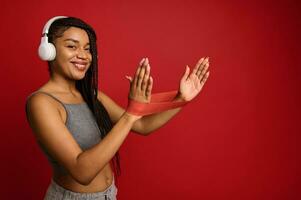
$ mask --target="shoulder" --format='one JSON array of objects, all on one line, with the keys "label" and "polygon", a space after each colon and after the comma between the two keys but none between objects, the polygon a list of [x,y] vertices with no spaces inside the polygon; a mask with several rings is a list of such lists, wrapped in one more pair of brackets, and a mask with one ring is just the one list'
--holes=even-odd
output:
[{"label": "shoulder", "polygon": [[29,122],[38,117],[41,119],[43,119],[47,120],[48,117],[55,117],[60,116],[61,119],[60,111],[62,106],[62,105],[51,97],[50,96],[38,91],[36,91],[32,93],[26,98],[25,108],[26,112],[27,119],[28,117]]},{"label": "shoulder", "polygon": [[98,90],[98,94],[97,97],[100,102],[101,100],[101,103],[105,104],[108,105],[106,104],[111,104],[112,103],[112,99],[105,93],[102,91]]},{"label": "shoulder", "polygon": [[26,107],[34,108],[35,109],[45,107],[53,108],[57,108],[58,102],[48,95],[38,90],[34,92],[27,96],[26,101]]},{"label": "shoulder", "polygon": [[106,106],[116,106],[116,102],[114,102],[112,98],[108,96],[105,92],[98,90],[98,94],[97,96],[98,100]]},{"label": "shoulder", "polygon": [[98,95],[97,96],[98,100],[103,100],[103,97],[104,99],[107,95],[103,92],[99,90],[98,91]]}]

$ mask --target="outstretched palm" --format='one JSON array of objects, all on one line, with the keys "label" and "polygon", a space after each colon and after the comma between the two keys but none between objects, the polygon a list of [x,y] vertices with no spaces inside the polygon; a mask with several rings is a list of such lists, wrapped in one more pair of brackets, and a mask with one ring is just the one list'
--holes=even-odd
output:
[{"label": "outstretched palm", "polygon": [[209,67],[209,59],[208,57],[206,58],[201,58],[197,63],[191,74],[189,74],[190,70],[190,69],[187,65],[185,73],[181,79],[179,89],[179,94],[182,99],[186,101],[189,101],[196,97],[199,93],[200,92],[209,76],[209,70],[207,73],[207,71]]}]

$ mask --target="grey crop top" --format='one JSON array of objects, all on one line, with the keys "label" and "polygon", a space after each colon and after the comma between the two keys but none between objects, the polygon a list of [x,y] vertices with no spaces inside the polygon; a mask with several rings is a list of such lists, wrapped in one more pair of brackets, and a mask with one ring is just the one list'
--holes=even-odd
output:
[{"label": "grey crop top", "polygon": [[[27,99],[31,96],[36,93],[43,93],[53,98],[62,104],[66,111],[67,116],[65,125],[81,148],[83,151],[95,145],[100,142],[101,138],[100,134],[101,134],[92,112],[89,108],[86,102],[78,104],[70,104],[64,103],[52,95],[48,93],[40,91],[37,91],[28,96]],[[46,148],[37,140],[38,144],[46,156],[54,171],[58,172],[60,174],[68,174],[67,170],[62,166],[48,153]],[[26,102],[26,108],[27,106],[27,100]],[[27,108],[26,111],[27,114]]]}]

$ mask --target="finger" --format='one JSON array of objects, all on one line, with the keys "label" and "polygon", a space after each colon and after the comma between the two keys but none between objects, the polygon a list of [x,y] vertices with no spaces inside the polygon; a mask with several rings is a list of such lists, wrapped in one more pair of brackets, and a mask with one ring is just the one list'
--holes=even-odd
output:
[{"label": "finger", "polygon": [[142,91],[145,91],[146,90],[149,79],[150,73],[150,66],[149,63],[146,67],[146,69],[144,77],[142,83]]},{"label": "finger", "polygon": [[126,80],[127,78],[130,82],[131,83],[133,79],[132,78],[132,77],[126,75],[125,78],[126,76]]},{"label": "finger", "polygon": [[138,83],[136,82],[138,82],[138,78],[142,65],[145,61],[145,58],[143,58],[140,62],[135,74],[134,80],[133,84],[135,88],[136,87]]},{"label": "finger", "polygon": [[148,99],[151,95],[151,93],[153,86],[153,78],[150,76],[148,84],[146,90],[146,96]]},{"label": "finger", "polygon": [[184,75],[182,77],[181,81],[186,81],[189,75],[190,69],[188,65],[186,65],[186,69]]},{"label": "finger", "polygon": [[145,59],[144,57],[140,62],[139,65],[139,67],[142,65]]},{"label": "finger", "polygon": [[205,75],[200,82],[201,86],[202,88],[203,86],[207,80],[209,76],[209,70]]},{"label": "finger", "polygon": [[137,68],[134,78],[134,83],[133,84],[135,88],[137,85],[138,80],[138,76],[140,72],[141,68],[141,66]]},{"label": "finger", "polygon": [[203,57],[200,59],[199,60],[196,64],[192,72],[192,74],[196,74],[199,68],[204,61],[205,59],[205,57]]},{"label": "finger", "polygon": [[207,57],[201,64],[199,67],[197,72],[196,73],[196,74],[199,78],[200,74],[204,71],[204,68],[209,67],[209,57]]},{"label": "finger", "polygon": [[141,85],[144,77],[145,71],[145,69],[149,62],[148,63],[148,58],[146,58],[141,67],[141,69],[137,77],[138,78],[137,81],[137,88],[141,90]]},{"label": "finger", "polygon": [[198,78],[201,80],[202,78],[208,70],[209,66],[209,62],[207,62],[202,70],[198,70],[200,71],[197,73]]}]

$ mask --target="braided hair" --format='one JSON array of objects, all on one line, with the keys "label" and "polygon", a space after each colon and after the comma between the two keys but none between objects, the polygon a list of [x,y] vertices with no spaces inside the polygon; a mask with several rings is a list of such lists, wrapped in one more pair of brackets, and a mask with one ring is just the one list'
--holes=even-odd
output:
[{"label": "braided hair", "polygon": [[[92,61],[90,66],[86,73],[84,78],[76,81],[76,88],[78,89],[94,116],[101,134],[101,138],[103,139],[113,127],[113,124],[109,116],[107,111],[101,102],[97,99],[98,93],[98,56],[97,51],[96,36],[95,32],[92,27],[80,19],[74,17],[70,17],[66,18],[61,18],[54,21],[49,28],[48,39],[51,44],[56,38],[61,37],[66,30],[71,27],[76,27],[85,30],[88,35],[89,39],[90,47],[90,51],[92,55]],[[121,176],[120,159],[119,152],[117,151],[112,160],[113,167],[118,176]],[[51,62],[48,62],[48,70],[51,76]]]}]

